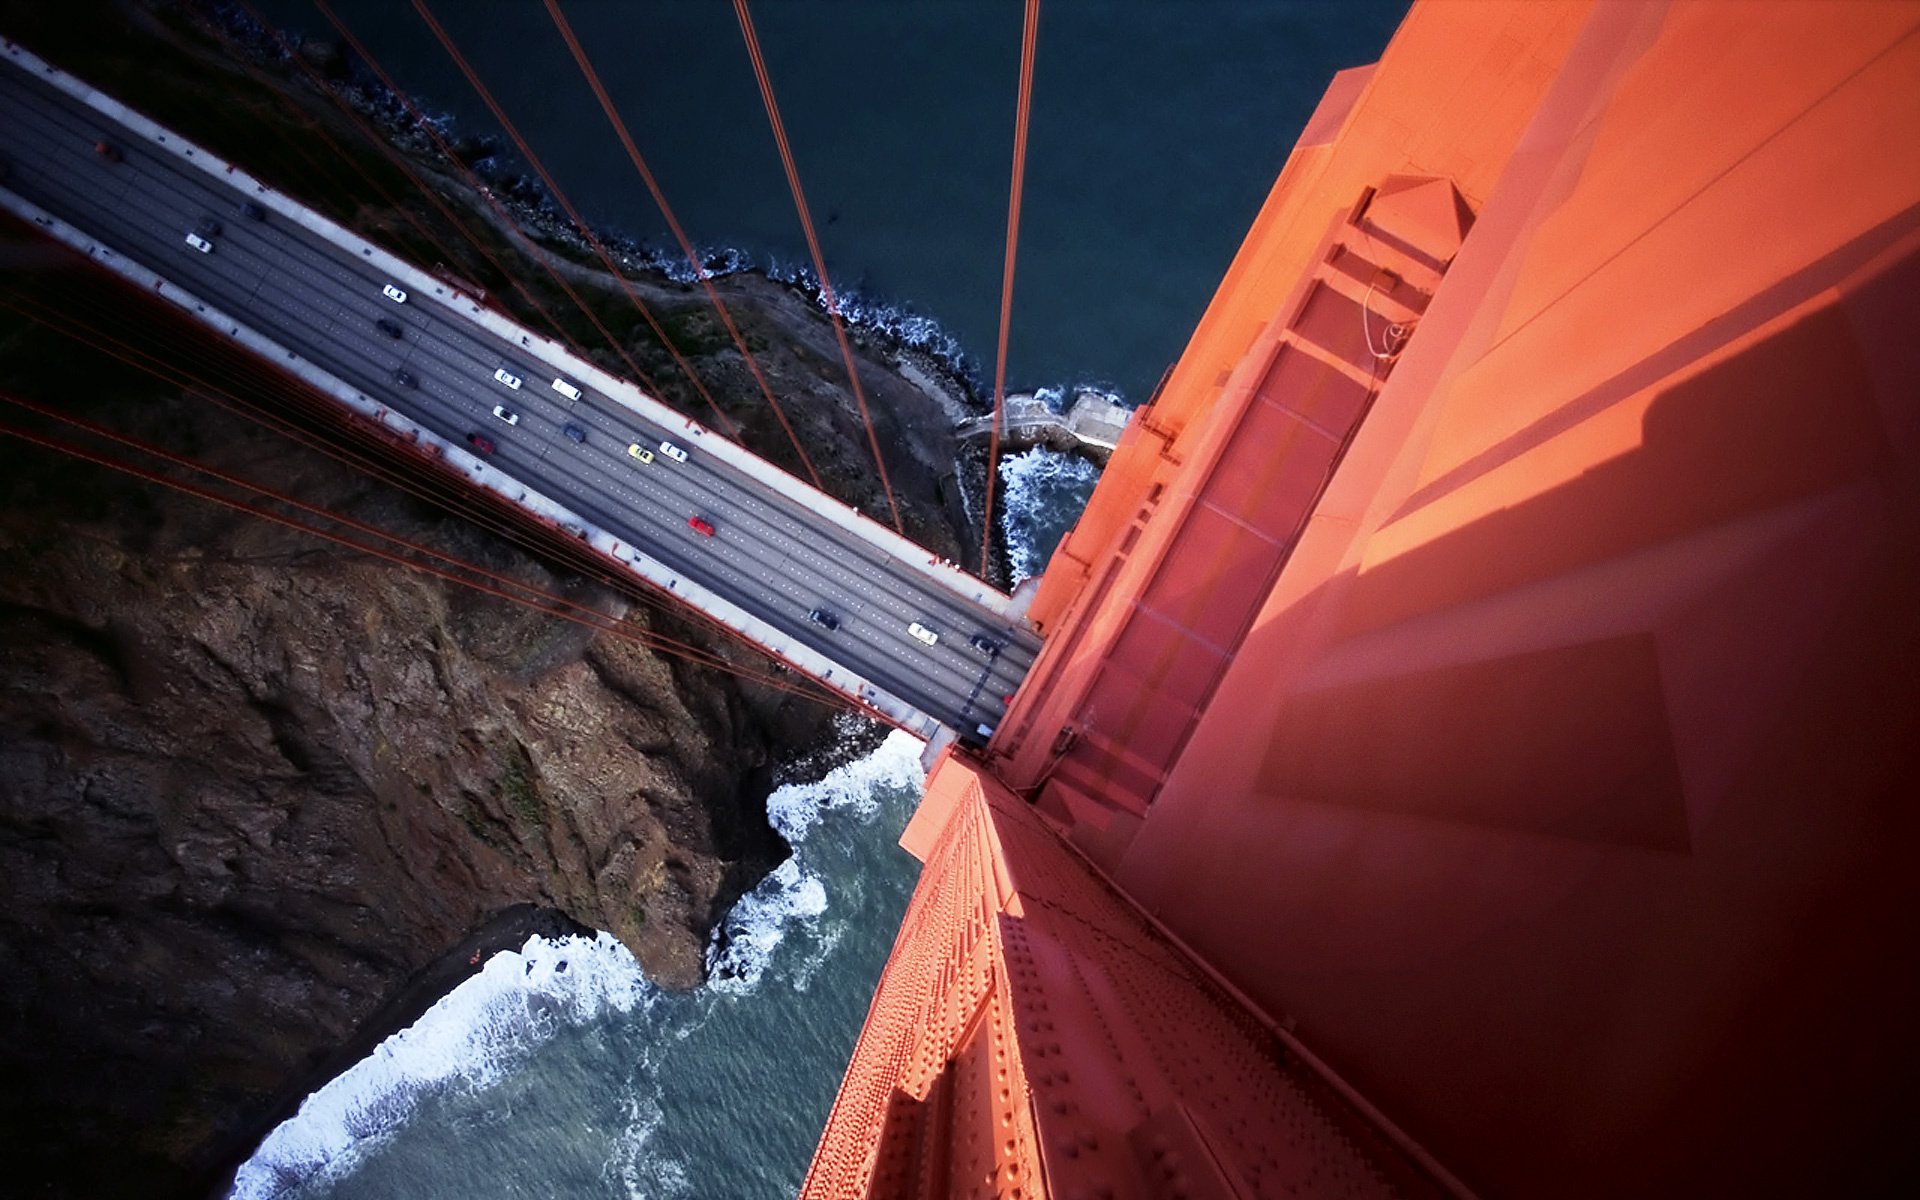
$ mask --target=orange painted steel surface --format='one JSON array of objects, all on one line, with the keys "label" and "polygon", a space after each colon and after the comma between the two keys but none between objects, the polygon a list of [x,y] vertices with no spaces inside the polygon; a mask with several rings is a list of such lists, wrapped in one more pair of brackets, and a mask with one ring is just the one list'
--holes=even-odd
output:
[{"label": "orange painted steel surface", "polygon": [[[1049,643],[983,765],[943,758],[905,841],[928,865],[809,1183],[815,1195],[1075,1195],[1330,1194],[1334,1177],[1507,1196],[1875,1194],[1913,1189],[1920,964],[1920,260],[1920,6],[1905,4],[1417,4],[1380,63],[1336,76],[1174,373],[1131,429],[1035,599]],[[1268,1068],[1330,1096],[1358,1154],[1309,1177],[1237,1155],[1229,1130],[1291,1118],[1287,1094],[1221,1069],[1248,1057],[1247,1028],[1270,1034]],[[1184,981],[1164,1010],[1140,999],[1124,965]],[[986,1053],[1013,1093],[977,1092],[969,1056]],[[990,1161],[958,1139],[984,1122],[1009,1131]],[[1103,1152],[1065,1154],[1084,1124]]]},{"label": "orange painted steel surface", "polygon": [[948,759],[935,773],[913,839],[926,853],[925,868],[802,1196],[1043,1197],[1068,1180],[1085,1195],[1231,1197],[1288,1194],[1303,1186],[1320,1195],[1421,1197],[1446,1194],[1328,1082],[1292,1056],[1285,1043],[1099,879],[1024,802],[962,761]]}]

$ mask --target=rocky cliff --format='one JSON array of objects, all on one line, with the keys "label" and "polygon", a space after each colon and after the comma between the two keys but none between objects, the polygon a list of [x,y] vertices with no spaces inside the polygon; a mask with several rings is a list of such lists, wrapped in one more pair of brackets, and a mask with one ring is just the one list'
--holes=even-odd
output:
[{"label": "rocky cliff", "polygon": [[[326,1074],[358,1031],[404,1019],[453,980],[433,964],[568,922],[615,931],[662,984],[687,987],[701,977],[703,944],[715,916],[785,854],[763,815],[773,764],[826,734],[831,711],[567,622],[7,439],[0,511],[0,977],[5,979],[5,1123],[16,1170],[37,1157],[62,1194],[161,1193],[244,1151],[263,1120]],[[202,457],[603,610],[626,613],[628,627],[702,642],[701,630],[539,565],[519,549],[198,401],[147,393],[112,396],[85,406],[119,428],[202,448]],[[75,1181],[80,1164],[107,1169],[97,1180]]]},{"label": "rocky cliff", "polygon": [[[503,537],[182,391],[180,377],[210,381],[270,404],[284,383],[211,344],[185,324],[11,226],[0,231],[0,987],[0,1172],[8,1194],[142,1197],[202,1195],[307,1093],[424,1010],[490,950],[585,926],[615,932],[663,986],[696,984],[713,922],[786,853],[765,821],[764,800],[782,764],[832,765],[837,709],[647,648],[648,634],[688,643],[764,674],[767,664],[685,616],[652,608],[529,554],[524,535]],[[96,19],[0,0],[0,27],[241,160],[284,169],[283,186],[383,241],[402,224],[391,209],[304,182],[283,160],[313,119],[354,131],[292,82],[280,93],[225,61],[204,6],[99,1]],[[84,443],[134,467],[176,470],[4,401],[9,394],[58,407],[622,618],[621,634],[601,633],[37,446],[22,433]],[[756,276],[725,281],[729,304],[832,490],[876,515],[885,507],[829,328],[807,297]],[[907,529],[938,555],[959,558],[978,535],[966,532],[941,384],[888,372],[895,347],[855,336]],[[791,453],[737,353],[695,290],[654,278],[639,283],[752,446],[785,465]],[[629,352],[666,377],[671,355],[631,314],[616,325]],[[175,383],[111,362],[105,339],[136,342]],[[705,418],[687,386],[668,379],[665,398]],[[78,341],[53,330],[89,326]]]},{"label": "rocky cliff", "polygon": [[[713,921],[785,854],[763,811],[776,771],[833,741],[836,709],[483,594],[34,445],[14,430],[84,443],[140,469],[160,466],[150,454],[93,440],[31,410],[0,403],[0,962],[6,1004],[0,1008],[0,1153],[14,1194],[191,1196],[214,1184],[300,1097],[431,1004],[482,954],[540,932],[592,927],[615,932],[664,986],[697,983]],[[112,364],[40,324],[0,321],[0,392],[57,407],[622,618],[622,633],[687,641],[764,674],[768,664],[674,613],[654,610],[530,556],[526,549],[193,396]],[[229,380],[245,371],[145,302],[75,268],[5,274],[0,307],[84,318],[174,356],[178,369]],[[12,259],[44,268],[60,260],[14,242]],[[923,496],[917,520],[939,526],[940,505]]]}]

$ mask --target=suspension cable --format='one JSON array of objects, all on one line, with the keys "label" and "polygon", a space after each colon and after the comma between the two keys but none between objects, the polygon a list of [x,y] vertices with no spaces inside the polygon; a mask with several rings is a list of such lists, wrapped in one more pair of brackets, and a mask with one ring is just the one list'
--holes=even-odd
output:
[{"label": "suspension cable", "polygon": [[866,432],[896,531],[904,534],[904,529],[840,312],[802,187],[746,0],[734,0],[734,7],[753,66],[766,110],[812,259],[824,302],[831,319],[840,351]]},{"label": "suspension cable", "polygon": [[[331,443],[315,441],[283,426],[277,427],[256,408],[244,413],[233,404],[207,393],[219,390],[189,376],[183,380],[177,372],[140,351],[127,347],[125,352],[85,336],[79,336],[22,307],[0,299],[0,304],[65,336],[79,340],[171,384],[185,388],[189,394],[211,401],[239,415],[245,415],[310,448],[325,453],[343,463],[428,501],[440,503],[454,509],[456,513],[536,554],[552,549],[543,543],[537,544],[520,535],[516,526],[492,519],[492,510],[477,507],[463,498],[451,499],[442,493],[431,494],[407,482],[413,477],[370,466],[366,460],[355,461],[340,453]],[[135,447],[143,453],[201,471],[231,484],[273,494],[265,489],[225,475],[217,470],[182,459],[161,448],[142,443],[78,418],[40,407],[33,401],[0,391],[0,396],[43,415],[85,428],[90,432]],[[530,592],[537,591],[529,585],[508,580],[478,566],[408,542],[394,535],[366,527],[366,531],[420,552],[458,563],[462,568],[500,579]],[[660,648],[680,650],[682,656],[695,661],[718,660],[712,651],[657,634],[650,634]],[[630,581],[623,581],[590,559],[593,569],[582,572],[643,603],[649,603],[643,596],[635,595]],[[290,497],[279,496],[285,503],[319,513],[344,524],[355,524],[352,519],[324,512]],[[551,597],[556,602],[585,608],[559,597]],[[242,405],[248,403],[227,392],[228,398]],[[617,619],[608,614],[600,614],[610,620]],[[581,566],[577,558],[570,565]]]},{"label": "suspension cable", "polygon": [[[729,421],[712,394],[623,273],[601,241],[546,168],[424,1],[412,0],[415,9],[550,192],[677,365],[719,421],[721,429],[738,441],[739,429]],[[790,427],[787,431],[797,454],[817,489],[821,487],[820,477]]]},{"label": "suspension cable", "polygon": [[[266,508],[260,503],[227,496],[205,486],[166,475],[92,451],[7,422],[0,422],[0,432],[60,453],[160,485],[326,540],[405,568],[427,574],[571,622],[638,641],[638,632],[605,626],[585,616],[523,597],[374,545],[362,543],[338,533],[308,525]],[[818,699],[818,695],[781,679],[753,679],[771,688]],[[710,668],[752,679],[747,673],[731,664],[707,663]],[[283,501],[287,499],[258,485],[242,484],[256,493]],[[15,399],[10,393],[0,392],[0,398]]]},{"label": "suspension cable", "polygon": [[[312,504],[111,429],[96,422],[46,406],[2,388],[0,397],[9,403],[157,459],[209,477],[227,485],[267,497],[313,517],[332,522],[490,581],[500,588],[521,592],[549,606],[571,610],[582,616],[607,623],[604,628],[647,647],[667,652],[704,665],[721,667],[724,661],[708,650],[648,630],[616,629],[624,619],[418,542],[400,536],[350,516]],[[517,600],[501,591],[493,594]]]},{"label": "suspension cable", "polygon": [[[531,293],[421,176],[408,159],[389,143],[356,109],[329,86],[322,75],[291,47],[283,35],[271,26],[249,0],[237,0],[252,19],[271,36],[290,61],[305,74],[311,84],[360,130],[363,136],[388,158],[453,228],[484,257],[515,292],[532,308],[555,334],[584,358],[586,348],[573,338],[547,308]],[[367,181],[378,193],[435,247],[451,267],[459,258],[412,213],[362,170],[357,162],[283,90],[269,83],[267,89],[282,99],[290,110],[297,114]]]},{"label": "suspension cable", "polygon": [[1026,0],[1022,50],[1006,236],[991,423],[979,574],[985,578],[989,568],[994,500],[1001,426],[1003,420],[1006,370],[1019,224],[1021,211],[1040,0]]},{"label": "suspension cable", "polygon": [[595,328],[636,379],[656,397],[665,394],[636,362],[593,310],[531,239],[473,170],[462,161],[432,124],[373,58],[324,0],[313,0],[316,7],[337,29],[360,57],[407,109],[420,129],[427,134],[447,160],[459,168],[499,220],[503,229],[518,242],[530,261],[541,267]]},{"label": "suspension cable", "polygon": [[[798,452],[800,441],[743,336],[719,294],[687,235],[673,212],[579,41],[556,0],[544,0],[550,15],[637,171],[662,214],[685,257],[694,276],[699,281],[759,388]],[[801,455],[817,488],[821,486],[820,478],[802,450]]]},{"label": "suspension cable", "polygon": [[[465,488],[451,492],[422,486],[431,476],[391,469],[386,459],[365,452],[355,444],[311,437],[288,419],[270,415],[257,404],[91,326],[63,312],[64,325],[27,306],[0,297],[1,306],[241,416],[412,495],[446,509],[536,554],[551,549],[522,535],[518,523],[499,520],[492,509],[476,505]],[[278,399],[325,422],[338,421],[338,406],[314,396],[304,384],[287,387],[287,378],[249,355],[209,360],[206,354],[195,354],[196,359],[215,363],[211,369],[223,376],[279,389]],[[597,565],[581,571],[632,596],[634,591]],[[183,345],[201,344],[195,337],[172,347],[177,353]]]},{"label": "suspension cable", "polygon": [[[793,693],[818,699],[828,699],[837,704],[854,707],[885,720],[885,716],[863,703],[834,692],[797,686],[780,679],[733,665],[713,651],[649,631],[644,636],[630,630],[622,635],[654,649],[685,659],[691,663],[729,672],[743,678]],[[464,489],[458,493],[462,498],[452,499],[443,494],[429,495],[416,486],[410,486],[407,481],[411,476],[394,474],[381,468],[370,468],[365,461],[357,462],[351,461],[332,443],[314,441],[296,434],[291,434],[296,441],[334,457],[350,467],[357,467],[365,472],[430,501],[448,505],[465,518],[514,542],[532,553],[552,553],[553,548],[545,543],[535,544],[522,535],[515,524],[504,524],[491,518],[491,509],[477,509],[463,497]],[[158,378],[187,388],[189,393],[208,399],[240,415],[248,416],[269,428],[275,428],[256,407],[249,406],[251,411],[242,412],[229,403],[194,389],[195,382],[202,388],[217,391],[222,390],[190,378],[184,384],[176,370],[165,365],[144,352],[128,347],[124,353],[110,345],[104,345],[84,336],[80,340]],[[30,401],[0,391],[1,396],[46,415],[80,425],[102,436],[131,445],[152,456],[169,460],[227,481],[236,486],[245,487],[276,498],[297,508],[312,508],[293,498],[279,495],[259,486],[225,476],[213,469],[181,459],[159,448],[147,445],[73,418],[41,408]],[[588,559],[583,573],[651,607],[651,601],[643,596],[635,594],[632,582],[611,574],[595,560]],[[484,576],[494,574],[475,565],[408,542],[396,536],[366,527],[374,535],[458,564],[463,568]],[[557,603],[595,614],[606,620],[619,620],[609,614],[599,613],[575,602],[541,592],[529,585],[509,581],[509,585],[536,594],[546,594]],[[765,652],[745,639],[739,632],[714,620],[696,608],[693,612],[705,619],[715,628],[746,645],[757,653]],[[49,322],[45,318],[17,305],[0,300],[0,304],[69,337],[77,336]],[[571,553],[564,553],[559,556],[579,570],[583,565],[577,556]],[[350,519],[315,509],[328,519],[337,520],[344,524],[354,524]],[[347,544],[376,553],[374,549],[346,540]],[[230,393],[225,393],[233,400],[243,405],[249,403]],[[128,470],[144,477],[146,473],[134,468],[115,468]],[[232,505],[251,512],[256,510],[250,506]],[[269,371],[276,380],[284,384],[278,373]],[[291,392],[302,393],[307,389],[296,386]],[[543,606],[533,605],[543,611],[548,611]],[[307,527],[293,523],[298,529]],[[218,496],[209,496],[220,502]],[[82,329],[92,328],[81,324]],[[437,575],[444,572],[432,571]],[[168,482],[161,477],[160,482]]]},{"label": "suspension cable", "polygon": [[[531,539],[522,522],[502,517],[496,507],[477,504],[468,488],[442,486],[439,474],[400,470],[388,458],[362,450],[357,442],[313,437],[293,421],[269,413],[260,405],[175,368],[152,355],[63,314],[63,321],[86,332],[78,334],[42,313],[0,297],[0,304],[65,336],[77,340],[298,443],[409,494],[450,511],[533,554],[558,558],[583,575],[646,605],[652,603],[644,589],[607,569],[595,556],[584,556],[569,544],[557,551],[553,543]],[[261,364],[252,355],[222,357],[213,368],[220,374],[279,388],[278,397],[326,423],[338,420],[338,407],[296,381],[290,389],[286,377]],[[202,344],[199,338],[189,338],[171,348]]]}]

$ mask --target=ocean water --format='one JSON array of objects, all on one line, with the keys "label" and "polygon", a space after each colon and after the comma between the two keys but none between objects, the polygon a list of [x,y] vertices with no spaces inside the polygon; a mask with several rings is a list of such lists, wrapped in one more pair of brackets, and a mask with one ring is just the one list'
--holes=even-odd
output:
[{"label": "ocean water", "polygon": [[1015,582],[1041,574],[1055,547],[1077,518],[1098,480],[1099,468],[1084,458],[1039,447],[1004,455],[997,466],[1004,489],[1004,510],[1001,525]]},{"label": "ocean water", "polygon": [[[1407,0],[1045,0],[1041,10],[1008,369],[1011,389],[1096,384],[1142,401],[1180,351],[1333,71],[1378,59]],[[998,323],[1023,11],[1019,0],[754,0],[752,12],[834,284],[866,304],[935,323],[991,375]],[[699,246],[761,264],[802,265],[806,249],[731,5],[724,0],[564,0],[562,7],[682,223]],[[427,0],[431,11],[578,208],[595,224],[670,246],[663,223],[541,3],[530,0]],[[499,127],[411,5],[387,0],[330,0],[330,7],[427,112],[451,116],[458,130],[480,134]],[[253,0],[284,31],[339,38],[309,0]]]},{"label": "ocean water", "polygon": [[520,951],[500,952],[408,1029],[306,1100],[239,1171],[231,1195],[245,1200],[338,1198],[649,1197],[785,1197],[797,1190],[917,874],[917,864],[895,843],[920,794],[919,741],[896,731],[876,751],[815,785],[781,788],[770,801],[770,816],[796,853],[731,911],[724,947],[710,950],[711,982],[689,994],[662,993],[647,982],[634,959],[611,937],[530,940]]},{"label": "ocean water", "polygon": [[[659,993],[612,938],[539,940],[498,956],[414,1025],[316,1094],[240,1170],[235,1197],[466,1200],[500,1197],[790,1197],[803,1175],[918,871],[895,842],[919,796],[918,743],[896,732],[878,751],[815,787],[782,789],[769,806],[796,854],[733,910],[707,986],[688,994]],[[1378,58],[1406,0],[1046,0],[1042,7],[1008,390],[1098,388],[1139,403],[1177,356],[1332,72]],[[1016,0],[754,0],[755,19],[834,280],[850,311],[962,358],[989,385],[997,325],[1022,7]],[[565,0],[564,7],[684,225],[710,260],[805,275],[805,250],[730,6],[725,0]],[[543,9],[529,0],[429,0],[433,10],[570,196],[595,224],[668,249],[663,226]],[[334,8],[424,108],[477,135],[496,125],[410,6],[383,0],[331,0]],[[1002,521],[1016,575],[1036,574],[1091,492],[1098,471],[1086,461],[1038,448],[1004,457]],[[281,29],[331,39],[334,31],[306,0],[254,0]]]}]

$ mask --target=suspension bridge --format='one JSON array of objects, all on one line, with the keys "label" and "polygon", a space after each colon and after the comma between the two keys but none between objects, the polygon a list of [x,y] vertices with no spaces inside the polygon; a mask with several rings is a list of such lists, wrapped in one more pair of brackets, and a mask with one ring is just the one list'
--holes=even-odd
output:
[{"label": "suspension bridge", "polygon": [[[423,2],[415,6],[705,402],[714,420],[702,424],[675,410],[584,299],[475,178],[475,190],[604,339],[628,370],[605,370],[518,278],[510,288],[546,318],[547,334],[500,312],[472,287],[408,261],[10,41],[0,58],[0,208],[156,298],[274,371],[282,387],[330,410],[355,436],[377,440],[488,505],[564,538],[604,577],[673,599],[867,713],[934,741],[988,742],[1041,647],[1014,599],[904,537],[890,480],[748,11],[736,6],[886,500],[891,528],[823,492],[815,464],[696,255],[558,5],[547,8],[793,448],[805,480],[741,447],[737,429]],[[457,563],[428,569],[602,628],[613,622]],[[97,350],[132,360],[106,333],[68,315],[49,318]],[[317,6],[415,115],[420,112],[323,1]],[[365,130],[457,228],[467,228],[395,149]],[[124,453],[95,461],[138,471],[123,455],[173,457],[98,429]],[[1020,166],[1017,155],[1005,281],[1011,291]],[[55,405],[7,395],[17,405],[72,424]],[[394,539],[364,527],[350,544],[379,546]],[[1022,129],[1031,76],[1031,28],[1022,77]],[[375,551],[418,566],[413,547]],[[1005,313],[995,395],[1004,393]],[[224,479],[304,509],[268,487]],[[655,641],[662,652],[701,655],[694,647]],[[505,272],[501,258],[475,237],[472,244]],[[218,379],[196,378],[197,387],[219,391]],[[349,162],[347,151],[312,125]]]}]

